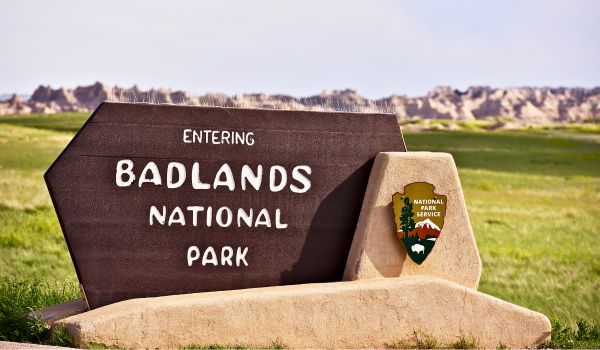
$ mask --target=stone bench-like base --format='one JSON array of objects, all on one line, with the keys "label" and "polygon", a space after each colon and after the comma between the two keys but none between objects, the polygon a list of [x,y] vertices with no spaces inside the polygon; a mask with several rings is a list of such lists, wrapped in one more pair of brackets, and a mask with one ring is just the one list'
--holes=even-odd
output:
[{"label": "stone bench-like base", "polygon": [[80,343],[97,343],[129,348],[177,348],[188,345],[229,344],[245,344],[255,347],[265,347],[276,341],[288,347],[297,348],[372,348],[385,347],[402,340],[410,339],[414,331],[421,331],[446,344],[456,342],[462,336],[475,339],[480,347],[495,348],[501,343],[510,347],[528,347],[549,339],[552,326],[546,316],[451,282],[433,277],[413,276],[407,277],[273,287],[169,296],[128,300],[69,317],[58,322],[64,324],[71,335]]}]

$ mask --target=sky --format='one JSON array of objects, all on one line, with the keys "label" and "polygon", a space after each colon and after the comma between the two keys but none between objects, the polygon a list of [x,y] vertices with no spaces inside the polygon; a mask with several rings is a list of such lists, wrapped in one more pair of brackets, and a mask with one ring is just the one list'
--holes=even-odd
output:
[{"label": "sky", "polygon": [[374,98],[398,94],[420,96],[439,84],[461,89],[477,85],[500,87],[527,86],[569,86],[592,87],[600,85],[600,1],[591,0],[405,1],[306,0],[298,1],[273,0],[253,1],[160,1],[0,0],[0,93],[16,92],[30,93],[39,85],[73,87],[100,81],[110,85],[183,89],[194,93],[217,92],[232,94],[259,92],[308,96],[326,90],[351,88],[368,97]]}]

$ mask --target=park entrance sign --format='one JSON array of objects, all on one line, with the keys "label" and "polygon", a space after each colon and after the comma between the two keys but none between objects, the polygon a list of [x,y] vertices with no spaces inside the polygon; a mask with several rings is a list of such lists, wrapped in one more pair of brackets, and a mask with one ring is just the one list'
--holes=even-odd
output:
[{"label": "park entrance sign", "polygon": [[386,114],[261,110],[209,107],[192,107],[140,104],[103,103],[44,175],[83,290],[90,309],[131,298],[291,284],[338,281],[342,279],[374,157],[382,151],[406,151],[395,116]]}]

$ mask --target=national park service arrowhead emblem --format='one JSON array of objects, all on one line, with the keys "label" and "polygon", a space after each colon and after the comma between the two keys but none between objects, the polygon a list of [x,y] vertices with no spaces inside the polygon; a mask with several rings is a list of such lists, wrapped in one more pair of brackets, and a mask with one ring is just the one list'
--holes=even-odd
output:
[{"label": "national park service arrowhead emblem", "polygon": [[425,260],[433,248],[440,234],[444,224],[444,219],[446,211],[447,197],[435,193],[435,186],[429,183],[423,182],[417,182],[406,185],[403,193],[396,192],[392,197],[396,229],[396,235],[402,242],[408,254],[416,264],[420,264]]}]

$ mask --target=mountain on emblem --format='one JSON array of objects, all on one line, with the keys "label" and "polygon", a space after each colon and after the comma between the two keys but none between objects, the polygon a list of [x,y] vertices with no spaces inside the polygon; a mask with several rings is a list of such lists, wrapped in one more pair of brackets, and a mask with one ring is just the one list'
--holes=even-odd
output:
[{"label": "mountain on emblem", "polygon": [[406,185],[403,193],[395,193],[392,197],[396,227],[396,235],[402,242],[408,254],[415,263],[420,264],[425,260],[433,248],[441,232],[443,227],[447,201],[447,197],[434,192],[435,188],[432,184],[421,182]]},{"label": "mountain on emblem", "polygon": [[420,239],[430,239],[436,240],[442,230],[434,223],[429,219],[424,220],[416,223],[414,231]]}]

